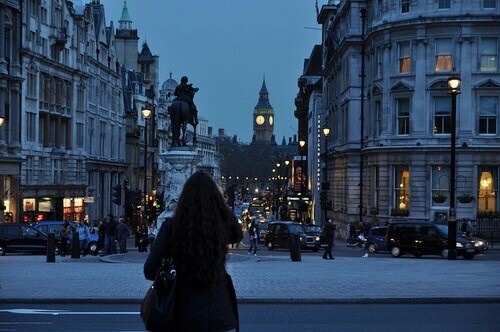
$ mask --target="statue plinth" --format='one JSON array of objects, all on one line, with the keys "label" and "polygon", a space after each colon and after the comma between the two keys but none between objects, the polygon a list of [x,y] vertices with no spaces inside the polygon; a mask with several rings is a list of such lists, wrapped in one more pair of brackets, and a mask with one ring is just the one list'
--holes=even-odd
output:
[{"label": "statue plinth", "polygon": [[196,170],[202,158],[193,147],[177,147],[171,149],[165,153],[160,154],[159,156],[163,163],[158,171],[163,172],[165,181],[164,210],[157,218],[157,228],[159,228],[166,218],[171,217],[174,212],[180,195],[184,185],[187,180]]}]

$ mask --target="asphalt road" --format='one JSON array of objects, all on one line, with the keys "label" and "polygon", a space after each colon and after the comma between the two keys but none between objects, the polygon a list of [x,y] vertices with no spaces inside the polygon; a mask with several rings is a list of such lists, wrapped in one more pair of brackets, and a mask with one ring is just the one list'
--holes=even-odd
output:
[{"label": "asphalt road", "polygon": [[[394,259],[388,251],[381,251],[374,253],[370,253],[362,247],[348,247],[346,241],[342,240],[336,240],[333,250],[334,256],[341,257],[361,257],[368,253],[368,258],[372,257]],[[473,258],[474,260],[491,261],[500,261],[500,243],[494,244],[493,248],[477,255]],[[257,256],[290,256],[290,251],[285,249],[280,249],[268,250],[261,242],[258,246]],[[309,250],[302,250],[301,255],[306,257],[309,256],[322,256],[324,250],[322,249],[315,253]],[[248,246],[244,245],[239,248],[235,248],[229,249],[233,252],[236,252],[246,254]],[[424,256],[418,259],[441,259],[441,256]],[[400,258],[411,258],[416,259],[413,255],[404,255]],[[460,256],[458,259],[462,259]]]},{"label": "asphalt road", "polygon": [[[327,331],[428,331],[497,331],[500,324],[500,304],[442,304],[337,304],[272,304],[239,304],[241,331],[280,331],[295,332],[314,331],[318,332]],[[111,304],[95,305],[83,304],[78,305],[68,304],[52,304],[48,305],[1,305],[0,310],[0,331],[122,331],[144,331],[143,325],[139,315],[139,305]]]}]

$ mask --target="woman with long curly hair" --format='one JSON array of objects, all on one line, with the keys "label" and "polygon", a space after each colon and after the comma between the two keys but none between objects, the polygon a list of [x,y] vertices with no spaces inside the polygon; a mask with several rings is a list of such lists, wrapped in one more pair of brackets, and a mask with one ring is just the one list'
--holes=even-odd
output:
[{"label": "woman with long curly hair", "polygon": [[172,258],[177,274],[176,313],[175,311],[176,331],[219,331],[238,330],[239,326],[235,292],[231,279],[225,268],[226,258],[229,244],[240,242],[243,237],[242,231],[234,214],[226,203],[222,194],[215,182],[205,172],[196,172],[187,181],[179,198],[177,206],[172,217],[164,222],[160,228],[153,246],[144,266],[145,277],[150,280],[154,280],[163,259]]}]

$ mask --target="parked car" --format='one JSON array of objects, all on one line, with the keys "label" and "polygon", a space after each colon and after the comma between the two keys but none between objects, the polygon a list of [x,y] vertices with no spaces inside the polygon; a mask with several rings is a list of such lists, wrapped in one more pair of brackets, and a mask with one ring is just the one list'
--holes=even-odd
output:
[{"label": "parked car", "polygon": [[[34,227],[25,224],[15,223],[2,223],[0,226],[0,257],[8,253],[21,253],[42,254],[46,254],[47,250],[47,235]],[[55,246],[56,254],[60,252],[60,245],[56,241]]]},{"label": "parked car", "polygon": [[[45,233],[45,234],[54,233],[56,240],[60,242],[61,238],[61,231],[64,221],[40,221],[33,226],[41,231]],[[93,229],[94,228],[89,227],[90,237],[89,241],[87,244],[86,249],[87,253],[95,256],[98,252],[98,246],[97,248],[98,238],[98,232]],[[73,228],[68,241],[70,247],[72,243],[72,233],[78,228],[78,224],[74,222],[70,222],[70,227]]]},{"label": "parked car", "polygon": [[387,250],[387,226],[374,226],[376,227],[371,227],[367,234],[366,239],[366,247],[369,252],[374,253],[378,251],[382,251]]},{"label": "parked car", "polygon": [[[447,225],[427,223],[393,223],[388,225],[387,240],[387,248],[395,258],[407,253],[414,254],[416,258],[425,255],[440,255],[444,258],[448,258],[448,229]],[[477,252],[475,247],[475,243],[460,235],[457,235],[456,245],[457,255],[462,256],[468,260],[473,258]]]},{"label": "parked car", "polygon": [[319,241],[316,241],[316,237],[312,235],[307,235],[305,228],[301,224],[290,221],[280,221],[269,223],[264,241],[265,246],[270,250],[277,248],[291,249],[294,236],[298,234],[301,245],[301,249],[308,249],[317,252],[319,249],[320,245]]}]

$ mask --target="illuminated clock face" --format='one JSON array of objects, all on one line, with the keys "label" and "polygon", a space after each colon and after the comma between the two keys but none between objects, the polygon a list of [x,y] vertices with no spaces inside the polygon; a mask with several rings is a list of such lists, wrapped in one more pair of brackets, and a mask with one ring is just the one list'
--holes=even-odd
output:
[{"label": "illuminated clock face", "polygon": [[274,120],[273,117],[274,116],[269,116],[269,124],[272,125],[273,125]]},{"label": "illuminated clock face", "polygon": [[256,117],[256,122],[259,126],[260,125],[264,124],[265,121],[264,116],[260,115]]}]

